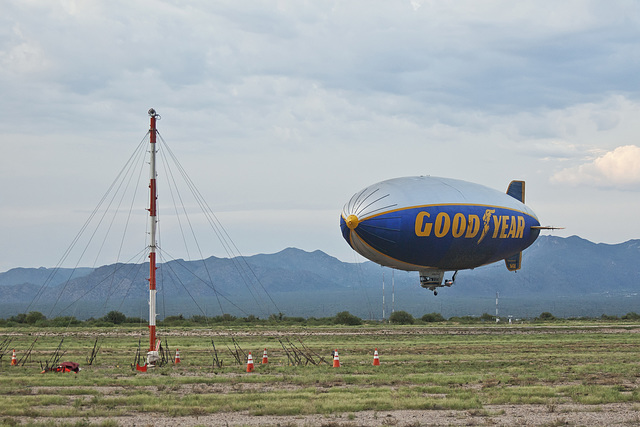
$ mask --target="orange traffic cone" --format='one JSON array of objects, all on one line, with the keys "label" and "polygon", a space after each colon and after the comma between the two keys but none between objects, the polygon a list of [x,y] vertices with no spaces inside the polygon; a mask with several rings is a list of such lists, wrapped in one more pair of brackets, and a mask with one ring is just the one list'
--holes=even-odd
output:
[{"label": "orange traffic cone", "polygon": [[179,349],[176,349],[175,360],[174,359],[174,364],[176,364],[180,363],[180,360]]},{"label": "orange traffic cone", "polygon": [[11,366],[16,366],[17,364],[16,352],[14,348],[13,351],[11,361]]},{"label": "orange traffic cone", "polygon": [[265,348],[263,353],[262,364],[267,364],[268,362],[267,349]]},{"label": "orange traffic cone", "polygon": [[251,373],[249,372],[253,372],[254,368],[254,365],[252,357],[251,352],[249,352],[248,357],[246,372]]},{"label": "orange traffic cone", "polygon": [[333,367],[340,367],[340,363],[337,348],[334,353]]},{"label": "orange traffic cone", "polygon": [[374,366],[379,366],[380,364],[379,357],[377,349],[377,347],[374,352],[374,356],[373,363]]}]

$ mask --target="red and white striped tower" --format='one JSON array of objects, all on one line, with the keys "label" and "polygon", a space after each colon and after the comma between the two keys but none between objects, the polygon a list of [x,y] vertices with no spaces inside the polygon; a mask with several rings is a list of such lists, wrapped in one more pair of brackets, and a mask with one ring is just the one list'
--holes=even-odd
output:
[{"label": "red and white striped tower", "polygon": [[150,186],[150,205],[149,209],[150,217],[150,234],[149,257],[150,261],[149,288],[150,295],[149,300],[149,323],[150,341],[149,350],[147,356],[147,364],[153,364],[160,358],[156,347],[156,245],[157,213],[156,162],[156,140],[157,134],[156,125],[156,121],[160,117],[152,107],[148,113],[150,117]]}]

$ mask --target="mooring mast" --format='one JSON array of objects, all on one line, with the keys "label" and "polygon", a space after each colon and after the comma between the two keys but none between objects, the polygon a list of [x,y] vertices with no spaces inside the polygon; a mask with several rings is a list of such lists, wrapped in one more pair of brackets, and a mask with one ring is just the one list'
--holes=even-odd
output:
[{"label": "mooring mast", "polygon": [[156,120],[161,118],[152,107],[148,112],[150,119],[150,128],[149,132],[150,136],[150,205],[149,209],[150,219],[150,233],[149,258],[150,262],[149,283],[149,331],[150,333],[149,350],[147,354],[147,364],[153,365],[159,358],[159,353],[156,347],[156,245],[157,211],[156,162],[156,138],[157,134],[156,125]]}]

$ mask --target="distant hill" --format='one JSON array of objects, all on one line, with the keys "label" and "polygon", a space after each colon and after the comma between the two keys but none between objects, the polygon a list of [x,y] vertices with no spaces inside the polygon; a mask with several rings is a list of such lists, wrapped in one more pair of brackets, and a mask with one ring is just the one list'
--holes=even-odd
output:
[{"label": "distant hill", "polygon": [[9,286],[21,283],[41,284],[48,280],[52,285],[56,285],[66,281],[70,278],[73,272],[73,277],[80,277],[91,273],[94,270],[90,268],[79,268],[74,270],[70,269],[60,269],[56,271],[52,269],[41,267],[39,268],[14,268],[4,273],[0,273],[0,286]]},{"label": "distant hill", "polygon": [[[459,273],[455,285],[441,290],[437,297],[418,285],[418,273],[389,270],[370,262],[345,263],[320,251],[308,252],[290,247],[278,253],[228,259],[212,257],[197,261],[174,260],[158,266],[158,316],[205,314],[209,316],[227,313],[242,316],[252,314],[262,317],[281,312],[289,316],[319,317],[330,316],[345,310],[364,318],[382,318],[382,277],[385,281],[385,317],[393,310],[407,310],[416,316],[429,312],[441,312],[444,316],[494,314],[496,293],[499,292],[499,314],[530,318],[548,310],[557,316],[598,316],[602,314],[618,315],[640,310],[640,239],[614,245],[596,244],[575,236],[567,238],[541,236],[523,255],[523,269],[516,273],[508,272],[503,262]],[[48,317],[73,315],[79,318],[98,317],[111,310],[119,310],[131,316],[148,317],[148,264],[114,264],[96,268],[68,269],[16,268],[0,274],[0,309],[3,317],[29,311],[40,311]],[[392,300],[392,277],[395,292]]]},{"label": "distant hill", "polygon": [[470,292],[479,295],[488,295],[497,291],[522,296],[540,297],[544,295],[570,297],[596,295],[623,295],[640,292],[640,240],[632,240],[616,245],[596,244],[576,236],[565,238],[549,236],[542,236],[523,254],[523,269],[515,274],[508,272],[504,267],[504,263],[498,263],[478,269],[466,280],[460,280],[461,286],[451,294]]}]

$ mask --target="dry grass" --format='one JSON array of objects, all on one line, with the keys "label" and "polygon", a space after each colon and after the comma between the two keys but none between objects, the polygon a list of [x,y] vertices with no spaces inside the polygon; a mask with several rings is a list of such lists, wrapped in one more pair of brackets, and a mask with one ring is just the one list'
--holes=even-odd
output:
[{"label": "dry grass", "polygon": [[[37,338],[31,358],[23,367],[10,367],[6,355],[2,360],[0,382],[0,424],[10,425],[14,422],[82,423],[84,419],[94,422],[143,420],[149,417],[172,418],[184,421],[210,417],[240,417],[250,424],[275,417],[284,422],[316,419],[308,417],[340,417],[332,422],[361,424],[370,413],[417,413],[455,414],[454,419],[508,420],[512,415],[507,408],[540,408],[542,424],[569,420],[571,414],[607,414],[601,409],[609,405],[621,405],[632,413],[640,400],[638,389],[640,370],[637,356],[640,345],[637,327],[609,325],[605,328],[580,327],[554,328],[493,327],[489,328],[378,327],[291,329],[192,329],[161,331],[159,335],[167,338],[173,352],[179,347],[182,362],[141,374],[130,368],[141,331],[107,329],[54,331],[6,329],[0,335],[9,336],[20,355]],[[39,362],[49,358],[64,336],[64,359],[82,363],[90,353],[96,334],[104,337],[95,366],[87,366],[78,374],[40,374]],[[291,366],[279,341],[283,336],[330,361],[330,349],[339,348],[341,369],[326,365]],[[236,364],[228,349],[233,338],[259,362],[264,348],[269,351],[269,365],[257,364],[254,373],[245,373],[245,366]],[[212,368],[211,341],[212,337],[224,362],[223,368]],[[372,420],[378,425],[395,420],[403,425],[410,425],[411,420],[397,421],[395,417],[379,417]],[[379,349],[382,366],[372,366],[373,348]]]}]

